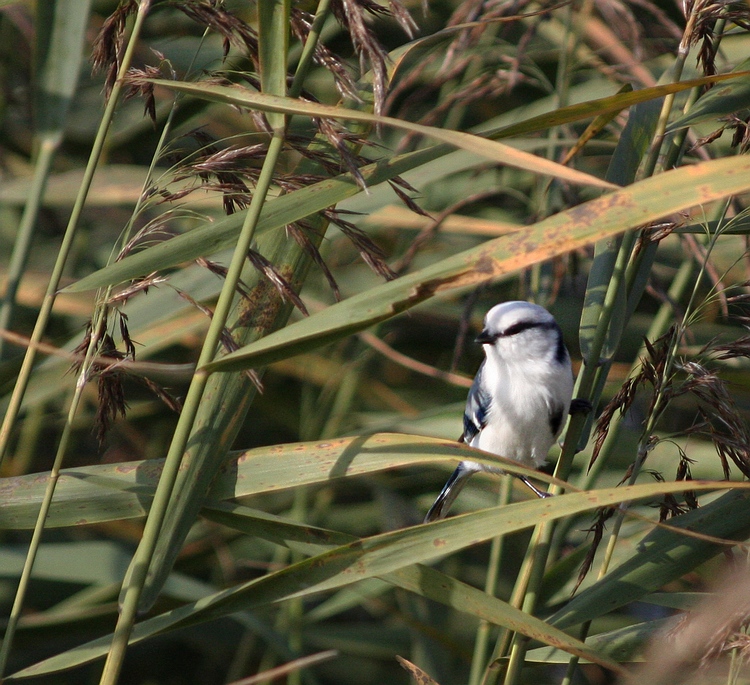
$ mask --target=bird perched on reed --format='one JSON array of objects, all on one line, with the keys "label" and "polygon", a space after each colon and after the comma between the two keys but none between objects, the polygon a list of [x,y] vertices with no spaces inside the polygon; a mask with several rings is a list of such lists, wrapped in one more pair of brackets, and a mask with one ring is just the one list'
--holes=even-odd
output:
[{"label": "bird perched on reed", "polygon": [[[552,315],[541,306],[523,301],[512,301],[497,305],[487,312],[483,330],[475,340],[483,346],[485,358],[477,373],[468,395],[464,416],[464,429],[460,442],[515,461],[528,467],[539,468],[546,459],[548,451],[560,433],[570,408],[573,389],[573,378],[569,353],[565,346],[560,328]],[[473,461],[462,461],[451,476],[427,514],[425,522],[443,518],[469,477],[479,471],[502,471]],[[517,476],[540,497],[548,496],[523,476]]]}]

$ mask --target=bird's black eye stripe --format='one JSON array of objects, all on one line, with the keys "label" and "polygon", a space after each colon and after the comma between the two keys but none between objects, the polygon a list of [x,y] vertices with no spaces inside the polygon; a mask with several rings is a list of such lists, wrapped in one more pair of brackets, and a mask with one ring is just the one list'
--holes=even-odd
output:
[{"label": "bird's black eye stripe", "polygon": [[556,324],[553,322],[543,322],[521,321],[509,327],[501,333],[501,337],[508,337],[516,335],[526,330],[533,328],[544,328],[548,329],[555,328]]}]

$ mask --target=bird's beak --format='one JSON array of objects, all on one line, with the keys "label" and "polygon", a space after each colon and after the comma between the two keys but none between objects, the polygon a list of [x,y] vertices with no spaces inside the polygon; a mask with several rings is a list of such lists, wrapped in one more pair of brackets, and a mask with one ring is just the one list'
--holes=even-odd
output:
[{"label": "bird's beak", "polygon": [[495,340],[495,336],[492,335],[485,329],[475,338],[475,342],[481,344],[492,344]]}]

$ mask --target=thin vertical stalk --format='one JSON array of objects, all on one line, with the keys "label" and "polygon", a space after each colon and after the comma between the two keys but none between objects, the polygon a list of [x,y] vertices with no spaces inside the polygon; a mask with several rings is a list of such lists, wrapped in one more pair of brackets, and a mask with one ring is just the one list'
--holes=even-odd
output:
[{"label": "thin vertical stalk", "polygon": [[[70,252],[80,216],[90,187],[122,87],[122,78],[129,68],[136,42],[150,5],[150,0],[144,0],[139,6],[130,39],[121,64],[117,80],[111,94],[89,158],[82,183],[49,281],[48,286],[0,432],[0,462],[7,451],[11,430],[17,417],[30,376],[35,358],[37,346],[46,328],[66,262]],[[68,417],[56,454],[19,581],[0,653],[0,678],[4,674],[40,543],[45,521],[51,504],[62,463],[72,432],[72,419],[77,409],[86,380],[87,369],[93,357],[96,347],[92,345],[88,350],[69,410]],[[41,197],[45,175],[37,178],[42,185],[38,188],[37,202]],[[51,163],[51,155],[46,162]]]},{"label": "thin vertical stalk", "polygon": [[[669,118],[674,104],[675,94],[670,94],[665,97],[657,127],[656,134],[653,139],[648,153],[646,162],[637,180],[652,176],[655,172],[660,153],[665,137],[665,133]],[[689,15],[678,50],[672,76],[673,83],[680,81],[686,60],[689,53],[689,39],[692,34],[697,15],[701,3],[697,2],[693,4],[693,10]]]},{"label": "thin vertical stalk", "polygon": [[[635,464],[626,485],[633,485],[638,477],[649,451],[648,438],[653,432],[662,412],[668,401],[662,393],[656,399],[654,407],[642,432],[642,437]],[[618,515],[613,525],[608,544],[599,572],[599,578],[606,574],[613,555],[614,550],[629,502],[623,502],[618,508]],[[675,336],[663,367],[662,374],[662,379],[668,378],[672,371],[676,355],[676,349],[684,331],[683,324]],[[693,289],[687,309],[688,313],[692,308],[697,291],[705,270],[706,263],[715,239],[708,248],[706,257],[698,275],[693,283]]]},{"label": "thin vertical stalk", "polygon": [[98,164],[123,86],[123,78],[130,66],[134,52],[136,43],[152,0],[140,0],[129,42],[125,51],[117,78],[106,106],[71,214],[62,241],[22,364],[0,431],[0,465],[9,447],[11,433],[16,421],[29,381],[36,356],[37,348],[46,330],[59,286],[74,240],[81,214]]},{"label": "thin vertical stalk", "polygon": [[[692,281],[694,266],[691,259],[683,262],[678,270],[668,291],[668,301],[662,304],[653,319],[645,336],[649,340],[653,340],[659,337],[665,332],[672,321],[673,315],[673,309],[670,303],[681,299]],[[609,430],[599,454],[598,458],[591,467],[582,475],[577,484],[578,488],[583,491],[590,489],[597,480],[602,469],[608,461],[610,453],[614,448],[619,438],[619,427],[623,417],[620,413],[614,415],[610,423]],[[567,520],[561,523],[555,533],[556,540],[553,544],[553,549],[557,549],[573,521]],[[646,348],[643,344],[634,358],[638,361],[646,352]],[[635,372],[637,361],[630,369],[629,377]]]},{"label": "thin vertical stalk", "polygon": [[[302,654],[303,644],[302,624],[304,613],[304,599],[297,597],[284,604],[287,622],[288,645],[291,651],[298,654]],[[308,507],[309,494],[307,488],[295,489],[293,504],[290,513],[292,519],[301,523],[305,520]],[[301,671],[296,671],[288,675],[287,685],[301,685]],[[292,564],[300,561],[305,557],[299,552],[291,551]]]},{"label": "thin vertical stalk", "polygon": [[[36,29],[34,55],[33,119],[34,123],[34,171],[19,227],[15,238],[7,275],[6,290],[0,310],[0,329],[8,330],[15,309],[17,293],[31,250],[40,208],[55,155],[62,143],[70,105],[79,80],[83,55],[82,47],[90,11],[90,0],[48,0],[36,5]],[[0,340],[0,360],[7,358],[7,342],[4,338]]]},{"label": "thin vertical stalk", "polygon": [[313,63],[314,52],[321,37],[321,33],[324,27],[325,21],[329,14],[331,0],[320,0],[318,4],[315,16],[302,52],[292,83],[289,88],[289,97],[295,98],[300,95],[306,77]]},{"label": "thin vertical stalk", "polygon": [[[45,137],[40,144],[28,197],[24,209],[8,267],[6,289],[0,311],[0,330],[8,330],[15,307],[17,292],[23,275],[34,234],[34,229],[52,164],[62,136],[56,136],[55,138]],[[4,338],[0,338],[0,360],[7,358],[6,349],[7,342]]]},{"label": "thin vertical stalk", "polygon": [[[45,522],[49,511],[59,477],[64,457],[72,435],[74,417],[77,412],[87,380],[88,373],[97,348],[96,344],[91,344],[88,348],[71,401],[65,425],[47,481],[44,497],[36,521],[28,551],[25,557],[23,566],[0,652],[0,679],[4,674],[15,634],[40,544]],[[103,319],[91,339],[102,336]]]},{"label": "thin vertical stalk", "polygon": [[7,464],[3,474],[11,477],[24,475],[30,472],[30,467],[45,426],[46,414],[48,408],[46,403],[39,403],[29,408],[26,416],[20,428],[13,457]]},{"label": "thin vertical stalk", "polygon": [[[662,304],[653,319],[645,336],[649,340],[653,340],[661,336],[668,328],[672,321],[673,313],[671,302],[680,300],[693,279],[694,267],[693,261],[688,259],[681,264],[668,291],[668,297],[669,301]],[[609,454],[614,447],[618,437],[619,426],[623,417],[618,413],[613,416],[609,429],[598,458],[578,483],[578,487],[585,490],[591,487],[596,481],[603,466],[607,463]],[[644,344],[636,355],[636,360],[640,359],[647,351]],[[636,361],[629,375],[633,374],[637,365]]]},{"label": "thin vertical stalk", "polygon": [[[209,486],[246,416],[255,397],[255,388],[245,374],[220,374],[212,376],[205,386],[202,405],[191,428],[192,435],[200,435],[200,439],[189,439],[189,446],[181,458],[181,466],[176,480],[171,486],[174,492],[164,516],[158,542],[151,559],[138,611],[146,611],[153,604],[170,572],[176,557],[208,491]],[[271,289],[265,279],[248,266],[243,278],[247,285],[253,284],[243,297],[238,297],[226,325],[239,345],[247,344],[284,325],[291,310],[291,303],[286,302]],[[276,231],[272,236],[259,236],[257,247],[282,273],[286,274],[293,289],[301,287],[308,269],[312,262],[309,254],[295,241],[288,239],[285,231]],[[322,240],[323,232],[316,228],[313,243]],[[324,18],[319,14],[313,24],[313,29],[322,25]],[[277,27],[287,28],[287,22],[276,22]],[[302,56],[307,60],[312,51],[308,48]],[[299,86],[297,78],[292,93]],[[314,30],[309,39],[316,40]],[[304,69],[306,62],[297,65]]]},{"label": "thin vertical stalk", "polygon": [[180,464],[196,416],[198,412],[209,375],[203,368],[214,358],[232,303],[235,291],[257,224],[264,201],[272,183],[274,170],[283,147],[284,135],[282,131],[273,135],[226,277],[225,281],[197,362],[197,367],[188,390],[144,529],[143,536],[131,563],[127,579],[120,613],[114,633],[112,646],[106,660],[100,685],[115,685],[119,676],[127,645],[137,613],[138,603],[145,581],[150,559],[155,548]]}]

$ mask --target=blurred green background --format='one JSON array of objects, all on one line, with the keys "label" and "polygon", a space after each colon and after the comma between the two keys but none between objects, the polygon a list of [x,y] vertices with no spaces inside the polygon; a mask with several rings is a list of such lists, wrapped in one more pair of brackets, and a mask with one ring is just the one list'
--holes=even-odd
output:
[{"label": "blurred green background", "polygon": [[[607,236],[579,239],[573,213],[553,259],[528,258],[492,278],[452,287],[394,317],[336,332],[332,345],[312,345],[267,366],[257,396],[241,370],[231,372],[241,387],[203,396],[225,427],[189,438],[232,470],[228,451],[393,432],[455,441],[468,386],[482,358],[473,340],[487,309],[506,299],[530,299],[550,308],[560,324],[577,372],[583,373],[581,318],[607,335],[607,345],[589,361],[588,397],[600,415],[644,356],[651,361],[620,418],[593,474],[587,477],[593,438],[559,477],[596,492],[638,476],[639,484],[691,477],[718,480],[750,473],[746,423],[750,407],[746,304],[748,274],[746,200],[721,188],[691,213],[688,200],[654,227],[648,206],[672,192],[667,170],[737,156],[740,172],[747,143],[748,76],[639,103],[604,106],[597,99],[748,67],[750,7],[744,2],[707,3],[639,2],[443,2],[382,5],[362,0],[262,5],[281,8],[281,25],[259,23],[257,5],[241,1],[131,2],[0,3],[0,252],[6,291],[0,373],[5,413],[63,244],[68,240],[60,288],[171,238],[226,225],[227,206],[240,227],[268,154],[271,134],[257,112],[156,86],[153,105],[131,89],[147,77],[273,92],[292,83],[313,14],[321,15],[320,49],[300,84],[303,98],[445,129],[487,131],[512,147],[624,186],[651,178],[650,194]],[[0,501],[0,604],[9,616],[44,490],[49,469],[103,466],[61,479],[11,641],[6,637],[8,675],[59,654],[60,658],[32,682],[95,682],[102,665],[67,650],[113,631],[121,582],[139,541],[153,486],[129,478],[128,463],[164,458],[181,427],[164,397],[185,398],[231,257],[230,242],[198,259],[174,257],[128,299],[105,290],[63,291],[56,297],[18,414],[7,413]],[[356,186],[326,217],[305,209],[311,198],[293,193],[374,162],[433,148],[437,141],[389,125],[311,120],[302,104],[284,134],[266,205],[292,195],[298,222],[257,232],[250,247],[268,263],[264,276],[246,266],[244,291],[268,298],[244,310],[241,296],[229,325],[238,347],[304,318],[287,291],[296,289],[310,315],[366,291],[387,305],[384,275],[411,275],[503,235],[516,235],[607,191],[465,149],[446,150],[404,168],[400,182]],[[605,683],[615,677],[597,665],[583,664],[565,681],[568,655],[530,650],[518,671],[485,671],[501,627],[478,628],[480,613],[461,596],[438,603],[373,571],[367,578],[300,599],[291,590],[225,617],[160,634],[128,649],[120,683],[231,683],[304,655],[335,648],[338,656],[283,677],[292,683],[406,683],[409,677],[394,658],[402,655],[444,685],[472,682]],[[172,544],[177,563],[150,615],[156,616],[204,596],[281,571],[322,550],[311,525],[359,538],[417,526],[456,461],[430,459],[428,442],[415,462],[397,448],[389,465],[333,479],[321,460],[315,476],[301,475],[320,455],[308,444],[284,474],[280,455],[267,448],[241,474],[257,484],[208,498],[214,504],[235,496],[246,511],[197,517],[206,494],[190,494],[187,540]],[[706,591],[724,561],[720,546],[707,544],[676,559],[669,578],[642,589],[642,601],[600,610],[591,634],[642,624],[634,637],[602,639],[595,649],[626,663],[662,620]],[[429,556],[427,537],[415,553],[443,575],[509,600],[542,509],[491,547],[491,518],[477,539],[459,538],[456,554]],[[591,542],[597,499],[585,511],[561,520],[532,600],[535,615],[546,619],[567,604]],[[604,543],[578,593],[593,585],[602,566],[632,559],[653,523],[627,517],[604,532]],[[73,417],[69,412],[79,373],[69,367],[89,321],[107,311],[105,339],[90,354],[126,359],[120,368],[92,365]],[[501,479],[478,475],[460,496],[454,514],[496,506]],[[283,517],[311,546],[286,548],[275,533],[252,532],[252,509]],[[129,77],[105,135],[107,75],[131,44]],[[693,500],[678,493],[675,500],[652,499],[632,509],[651,520],[690,510]],[[613,324],[601,318],[594,291],[616,281],[607,259],[620,256],[630,271],[608,300]],[[748,523],[737,519],[725,529],[696,528],[719,538],[745,539]],[[97,136],[103,142],[85,202],[80,190]],[[505,500],[526,501],[524,489],[505,480]],[[677,328],[649,354],[642,341],[666,334],[673,323]],[[104,56],[104,69],[92,73],[91,52]],[[132,38],[137,5],[146,17]],[[206,491],[219,464],[201,476]],[[232,391],[250,399],[241,409]],[[290,22],[288,46],[278,42]]]}]

